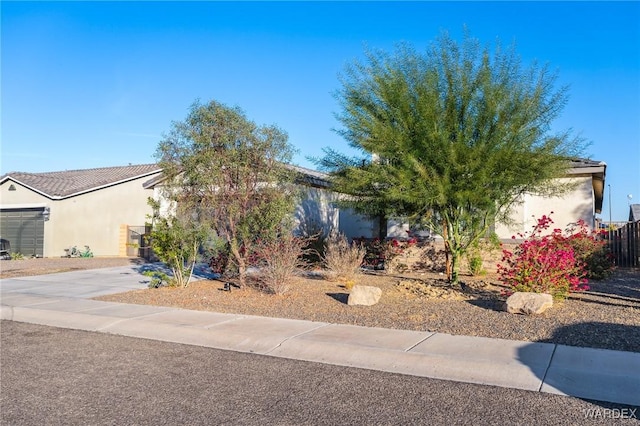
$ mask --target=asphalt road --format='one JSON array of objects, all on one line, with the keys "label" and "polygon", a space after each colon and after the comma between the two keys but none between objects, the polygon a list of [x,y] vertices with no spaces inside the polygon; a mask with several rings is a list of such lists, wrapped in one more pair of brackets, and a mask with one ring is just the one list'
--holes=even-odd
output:
[{"label": "asphalt road", "polygon": [[615,417],[633,417],[634,408],[589,402],[574,398],[510,389],[459,383],[291,360],[184,345],[6,321],[0,322],[0,420],[2,425],[376,425],[399,425],[506,424],[539,425],[640,424],[640,409],[636,409],[634,418],[620,419]]}]

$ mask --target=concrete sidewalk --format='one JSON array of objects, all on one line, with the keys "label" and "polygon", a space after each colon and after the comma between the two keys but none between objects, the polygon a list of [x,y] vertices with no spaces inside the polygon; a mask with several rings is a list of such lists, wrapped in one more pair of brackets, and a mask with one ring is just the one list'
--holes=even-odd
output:
[{"label": "concrete sidewalk", "polygon": [[0,319],[114,334],[222,349],[441,379],[559,394],[595,400],[640,406],[640,353],[573,347],[561,345],[450,335],[437,333],[362,327],[306,321],[195,311],[164,307],[135,305],[89,300],[96,296],[147,287],[148,279],[135,267],[121,267],[0,280],[1,300]]}]

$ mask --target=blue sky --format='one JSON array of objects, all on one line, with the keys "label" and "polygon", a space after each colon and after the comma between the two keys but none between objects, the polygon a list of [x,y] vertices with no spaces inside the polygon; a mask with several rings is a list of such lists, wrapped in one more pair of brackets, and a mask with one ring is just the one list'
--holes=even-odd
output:
[{"label": "blue sky", "polygon": [[[1,2],[1,173],[12,171],[36,172],[100,167],[152,162],[157,144],[173,122],[184,119],[193,100],[214,100],[241,108],[257,124],[276,124],[289,134],[289,140],[297,149],[296,164],[313,168],[308,156],[321,156],[323,146],[349,152],[345,141],[332,130],[339,126],[333,115],[339,110],[333,94],[339,87],[338,75],[346,65],[361,57],[365,47],[391,51],[397,42],[408,42],[421,51],[443,30],[460,39],[465,24],[471,35],[487,44],[515,42],[524,64],[536,60],[559,72],[559,84],[570,86],[570,100],[553,129],[571,128],[592,143],[585,156],[608,163],[607,184],[611,186],[613,220],[626,220],[630,193],[633,202],[640,203],[640,2],[393,2],[283,2],[279,3],[163,2]],[[604,220],[609,218],[609,191],[605,191]]]}]

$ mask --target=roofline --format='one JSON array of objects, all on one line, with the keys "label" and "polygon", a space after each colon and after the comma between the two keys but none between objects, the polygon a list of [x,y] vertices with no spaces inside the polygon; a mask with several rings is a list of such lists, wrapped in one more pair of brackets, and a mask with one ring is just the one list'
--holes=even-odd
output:
[{"label": "roofline", "polygon": [[58,200],[63,198],[59,196],[53,196],[35,188],[27,184],[26,184],[18,179],[14,178],[10,175],[5,175],[0,182],[0,184],[4,183],[4,182],[9,180],[19,184],[22,186],[27,188],[43,196],[52,200]]},{"label": "roofline", "polygon": [[[317,187],[326,188],[330,186],[329,176],[326,173],[314,170],[291,164],[285,163],[285,167],[295,172],[310,178],[318,181],[318,184],[314,184],[311,182],[306,182],[307,185]],[[162,172],[161,174],[143,183],[143,188],[146,189],[154,188],[154,187],[167,179],[167,178]]]},{"label": "roofline", "polygon": [[0,204],[0,208],[1,210],[10,209],[14,209],[35,208],[44,208],[48,207],[48,203],[19,203],[15,204]]},{"label": "roofline", "polygon": [[13,181],[31,190],[52,200],[60,200],[73,197],[105,188],[144,177],[163,171],[159,168],[152,171],[131,177],[112,182],[80,191],[67,195],[62,196],[58,195],[52,195],[44,192],[22,182],[18,179],[14,178],[9,174],[5,175],[5,177],[0,180],[0,184],[8,180]]}]

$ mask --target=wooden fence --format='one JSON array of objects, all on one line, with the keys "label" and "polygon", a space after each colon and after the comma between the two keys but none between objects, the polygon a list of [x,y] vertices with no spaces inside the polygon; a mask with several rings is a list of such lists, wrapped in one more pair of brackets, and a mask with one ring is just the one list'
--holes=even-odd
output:
[{"label": "wooden fence", "polygon": [[615,265],[621,267],[640,267],[640,222],[630,222],[616,229],[608,232],[605,237],[608,241],[608,248],[613,257]]}]

